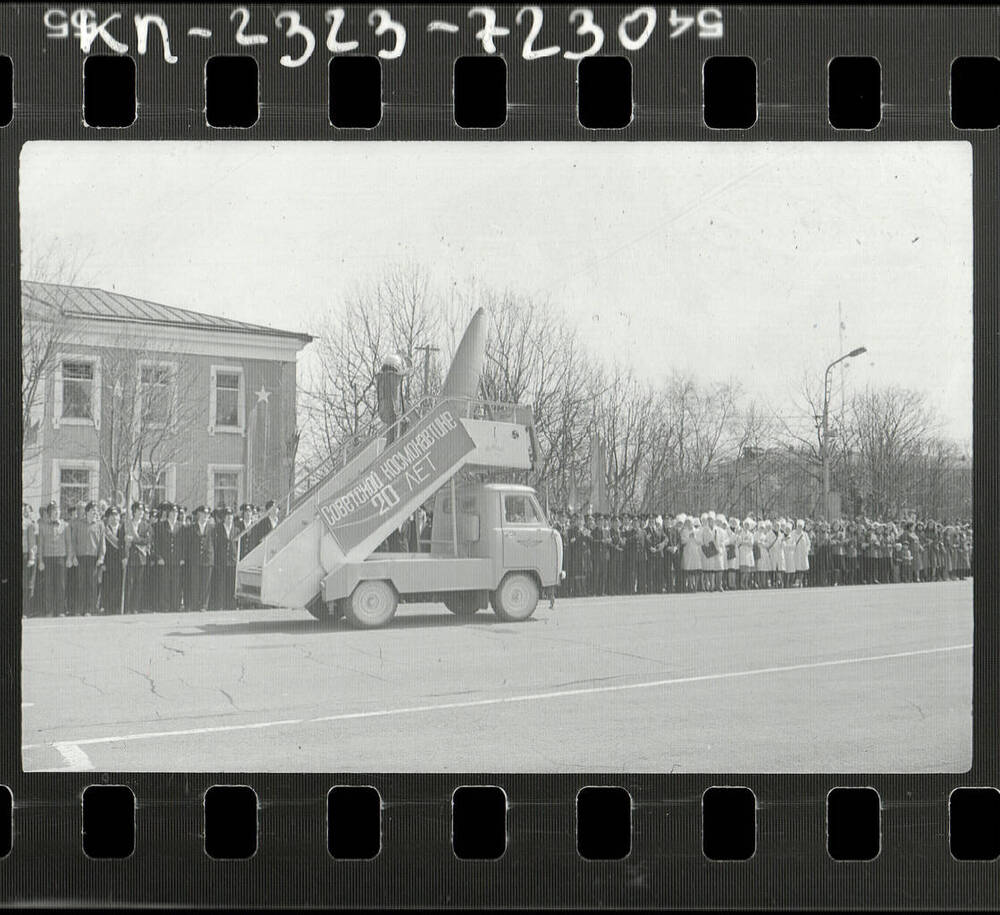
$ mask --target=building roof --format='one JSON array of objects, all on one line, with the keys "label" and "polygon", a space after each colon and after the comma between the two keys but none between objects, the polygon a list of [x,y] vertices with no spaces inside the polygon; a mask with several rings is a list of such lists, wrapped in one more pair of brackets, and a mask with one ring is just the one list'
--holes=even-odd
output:
[{"label": "building roof", "polygon": [[305,345],[313,340],[312,335],[264,326],[161,304],[97,288],[27,281],[21,281],[22,307],[25,311],[32,310],[57,311],[61,316],[102,321],[111,321],[135,323],[210,331],[233,332],[255,335],[296,339]]}]

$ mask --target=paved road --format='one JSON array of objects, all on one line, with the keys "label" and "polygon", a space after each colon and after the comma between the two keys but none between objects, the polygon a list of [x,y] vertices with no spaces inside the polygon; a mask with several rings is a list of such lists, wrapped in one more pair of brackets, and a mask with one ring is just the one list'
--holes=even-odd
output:
[{"label": "paved road", "polygon": [[302,612],[271,610],[220,613],[25,620],[23,644],[23,757],[25,769],[248,771],[624,771],[643,772],[966,771],[971,763],[972,585],[966,582],[707,595],[561,600],[553,611],[543,604],[527,624],[498,623],[489,611],[465,621],[434,605],[403,605],[392,627],[374,632],[322,627]]}]

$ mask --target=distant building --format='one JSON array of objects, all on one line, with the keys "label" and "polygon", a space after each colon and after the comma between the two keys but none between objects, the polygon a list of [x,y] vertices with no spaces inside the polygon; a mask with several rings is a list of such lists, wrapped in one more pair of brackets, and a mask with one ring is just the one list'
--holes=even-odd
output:
[{"label": "distant building", "polygon": [[313,339],[309,335],[275,329],[151,302],[98,289],[22,281],[23,443],[23,499],[36,507],[55,498],[65,508],[89,499],[114,499],[115,493],[152,504],[166,499],[190,506],[207,502],[213,506],[282,499],[290,487],[294,464],[297,354]]}]

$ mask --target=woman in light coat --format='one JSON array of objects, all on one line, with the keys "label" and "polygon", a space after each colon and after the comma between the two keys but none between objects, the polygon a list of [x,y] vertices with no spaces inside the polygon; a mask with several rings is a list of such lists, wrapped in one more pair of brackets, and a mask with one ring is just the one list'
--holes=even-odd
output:
[{"label": "woman in light coat", "polygon": [[784,557],[784,544],[785,538],[781,518],[771,522],[771,528],[774,534],[774,538],[770,546],[770,559],[772,570],[772,585],[777,588],[784,587],[785,582],[784,578],[786,569]]},{"label": "woman in light coat", "polygon": [[684,590],[689,591],[697,590],[702,567],[702,553],[692,518],[688,517],[683,522],[680,534],[682,557],[683,583]]},{"label": "woman in light coat", "polygon": [[741,530],[737,536],[737,549],[741,589],[749,589],[751,585],[751,580],[755,567],[754,549],[755,537],[754,529],[756,525],[752,518],[747,517],[743,522]]},{"label": "woman in light coat", "polygon": [[729,590],[735,590],[738,585],[739,563],[738,538],[740,531],[740,523],[738,518],[732,517],[728,519],[728,524],[724,531],[726,542],[726,556],[727,582]]},{"label": "woman in light coat", "polygon": [[[716,523],[716,517],[714,512],[708,512],[702,525],[700,541],[702,552],[703,585],[705,590],[714,591],[722,590],[722,578],[725,567],[725,549],[722,531]],[[705,555],[705,548],[714,549],[714,554],[710,556]]]},{"label": "woman in light coat", "polygon": [[796,575],[795,546],[795,541],[793,538],[793,528],[790,521],[783,520],[782,525],[783,535],[783,552],[784,564],[783,577],[784,587],[788,588],[794,585]]},{"label": "woman in light coat", "polygon": [[769,579],[772,569],[770,547],[773,542],[773,534],[770,528],[770,521],[764,519],[758,524],[755,536],[755,542],[758,549],[755,558],[755,577],[758,589],[769,587]]},{"label": "woman in light coat", "polygon": [[805,587],[806,573],[810,569],[809,558],[810,539],[808,534],[805,530],[805,520],[799,519],[796,523],[796,530],[793,536],[795,543],[794,549],[796,578],[798,587]]}]

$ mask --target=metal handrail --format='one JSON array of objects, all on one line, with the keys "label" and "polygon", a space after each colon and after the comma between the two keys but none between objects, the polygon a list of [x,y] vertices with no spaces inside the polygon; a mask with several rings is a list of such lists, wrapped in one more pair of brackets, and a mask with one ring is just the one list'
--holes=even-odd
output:
[{"label": "metal handrail", "polygon": [[[425,395],[420,398],[390,426],[381,431],[377,430],[377,417],[373,417],[365,432],[355,436],[350,441],[343,444],[339,450],[299,477],[289,494],[286,504],[286,518],[309,499],[326,481],[335,468],[344,467],[376,438],[381,435],[394,440],[402,435],[413,420],[423,415],[429,407],[445,399],[463,403],[463,417],[496,419],[509,417],[517,422],[519,412],[527,411],[530,419],[531,409],[528,405],[477,398],[443,398],[439,395]],[[294,495],[301,481],[318,475],[317,481],[309,486],[299,495]],[[251,527],[239,535],[238,540],[255,528]]]}]

